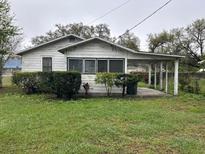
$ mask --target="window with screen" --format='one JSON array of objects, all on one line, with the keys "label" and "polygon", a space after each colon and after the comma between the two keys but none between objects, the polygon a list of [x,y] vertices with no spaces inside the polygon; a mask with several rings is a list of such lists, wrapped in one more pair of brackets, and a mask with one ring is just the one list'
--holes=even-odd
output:
[{"label": "window with screen", "polygon": [[106,60],[98,60],[98,72],[108,72],[108,61]]},{"label": "window with screen", "polygon": [[50,57],[43,57],[42,60],[42,68],[43,72],[51,72],[52,70],[52,58]]},{"label": "window with screen", "polygon": [[83,60],[81,59],[68,59],[68,70],[71,71],[76,71],[82,73],[83,67]]},{"label": "window with screen", "polygon": [[96,72],[95,70],[96,70],[95,64],[96,66],[95,62],[96,64],[95,60],[85,60],[85,73],[91,73],[92,74]]},{"label": "window with screen", "polygon": [[123,73],[124,71],[123,67],[124,69],[124,64],[123,60],[110,60],[109,63],[109,72],[119,73]]}]

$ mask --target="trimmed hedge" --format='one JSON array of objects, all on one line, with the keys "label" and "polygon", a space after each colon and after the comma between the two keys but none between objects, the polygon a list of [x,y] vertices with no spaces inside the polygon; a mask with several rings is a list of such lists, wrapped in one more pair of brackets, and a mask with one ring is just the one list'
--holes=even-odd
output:
[{"label": "trimmed hedge", "polygon": [[24,92],[28,94],[39,93],[52,93],[57,95],[57,97],[62,98],[67,98],[69,99],[74,97],[78,92],[80,88],[81,82],[81,74],[76,72],[28,72],[21,72],[19,73],[15,73],[13,76],[13,83],[22,88]]},{"label": "trimmed hedge", "polygon": [[52,86],[52,92],[58,96],[56,97],[63,98],[73,98],[78,92],[80,88],[81,84],[81,74],[76,72],[53,72],[53,82],[51,88]]},{"label": "trimmed hedge", "polygon": [[16,73],[13,75],[12,82],[21,88],[22,88],[22,89],[25,93],[30,94],[39,92],[40,88],[39,85],[40,87],[38,79],[38,73],[34,73],[26,72],[24,73]]}]

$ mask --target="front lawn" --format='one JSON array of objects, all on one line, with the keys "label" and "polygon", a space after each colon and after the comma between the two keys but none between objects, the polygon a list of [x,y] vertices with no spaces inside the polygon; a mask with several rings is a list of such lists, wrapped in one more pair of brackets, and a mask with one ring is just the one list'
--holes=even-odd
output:
[{"label": "front lawn", "polygon": [[0,98],[0,153],[90,153],[198,153],[204,153],[205,149],[205,97],[190,94],[178,97],[174,97],[155,99],[120,99],[104,98],[82,99],[75,101],[54,100],[42,95],[24,95],[18,92],[10,92],[7,88],[7,92],[1,93]]}]

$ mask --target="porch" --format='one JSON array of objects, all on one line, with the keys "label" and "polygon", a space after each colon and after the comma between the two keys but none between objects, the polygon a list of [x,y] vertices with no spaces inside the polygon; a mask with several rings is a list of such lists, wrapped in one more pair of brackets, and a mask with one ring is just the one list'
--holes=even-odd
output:
[{"label": "porch", "polygon": [[[89,83],[90,88],[89,91],[89,95],[92,96],[106,96],[107,94],[105,88],[105,86],[100,84],[96,84],[95,81],[96,75],[82,75],[82,82],[85,83]],[[140,86],[137,90],[137,95],[131,97],[144,97],[142,98],[151,97],[159,97],[168,96],[168,94],[162,91],[156,89],[148,88],[150,87],[145,87]],[[117,97],[121,96],[122,90],[121,88],[114,86],[112,89],[112,95],[113,97]],[[83,86],[81,86],[80,92],[79,90],[80,95],[84,95],[85,92]]]},{"label": "porch", "polygon": [[[169,86],[171,81],[169,79],[169,73],[171,72],[174,74],[172,83],[174,88],[173,93],[174,96],[178,95],[178,87],[179,83],[178,79],[179,59],[177,58],[175,59],[170,58],[166,59],[125,59],[125,73],[129,73],[134,72],[138,73],[139,72],[143,72],[145,75],[146,73],[148,74],[148,78],[147,83],[149,87],[153,87],[155,91],[153,91],[153,93],[157,94],[156,90],[160,90],[162,92],[158,94],[168,94],[169,92]],[[145,90],[144,92],[143,90],[139,93],[142,95],[143,91],[147,96],[146,92],[151,94],[151,90],[147,91]],[[130,68],[132,68],[131,72],[130,69]]]}]

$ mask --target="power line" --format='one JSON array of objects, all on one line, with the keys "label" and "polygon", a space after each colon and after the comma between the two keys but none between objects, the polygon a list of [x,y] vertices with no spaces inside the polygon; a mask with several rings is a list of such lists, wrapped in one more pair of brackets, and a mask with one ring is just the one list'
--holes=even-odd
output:
[{"label": "power line", "polygon": [[104,14],[96,18],[87,24],[91,24],[104,17],[113,12],[122,7],[131,1],[132,0],[128,0],[118,6],[114,8],[112,8],[112,9],[108,11]]},{"label": "power line", "polygon": [[119,36],[120,37],[124,35],[128,32],[134,29],[150,18],[159,11],[171,2],[173,0],[170,0],[168,1],[163,5],[156,10],[152,13],[146,17],[138,23],[126,31],[126,32]]}]

